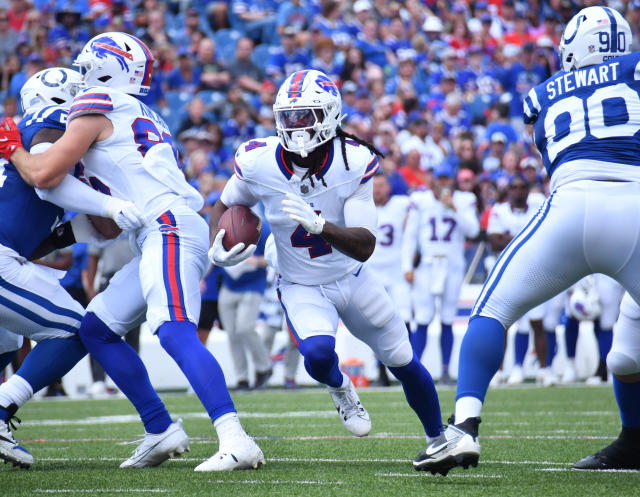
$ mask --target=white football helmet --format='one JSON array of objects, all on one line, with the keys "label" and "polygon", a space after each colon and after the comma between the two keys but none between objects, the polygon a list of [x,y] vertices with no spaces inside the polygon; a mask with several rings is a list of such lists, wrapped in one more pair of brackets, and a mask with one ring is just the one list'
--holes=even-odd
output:
[{"label": "white football helmet", "polygon": [[632,33],[628,23],[619,12],[611,8],[598,6],[584,8],[569,21],[562,35],[559,47],[559,57],[564,71],[569,71],[592,65],[600,64],[606,60],[629,53],[632,41]]},{"label": "white football helmet", "polygon": [[57,105],[68,109],[71,105],[72,101],[83,85],[82,76],[75,70],[60,67],[56,67],[40,71],[29,78],[20,90],[21,105],[24,113],[27,114],[35,112],[41,108],[52,105]]},{"label": "white football helmet", "polygon": [[601,314],[601,307],[598,295],[594,288],[586,288],[579,286],[573,290],[569,300],[569,309],[572,316],[580,321],[585,320],[594,320]]},{"label": "white football helmet", "polygon": [[342,103],[340,93],[334,82],[323,72],[315,70],[302,70],[294,73],[287,78],[281,86],[277,94],[273,108],[274,112],[277,133],[284,149],[305,157],[316,148],[332,139],[336,136],[336,131],[342,120]]},{"label": "white football helmet", "polygon": [[84,77],[84,81],[87,86],[104,86],[133,95],[146,95],[149,91],[154,60],[150,51],[142,41],[131,35],[119,32],[109,32],[94,36],[84,47],[74,62]]}]

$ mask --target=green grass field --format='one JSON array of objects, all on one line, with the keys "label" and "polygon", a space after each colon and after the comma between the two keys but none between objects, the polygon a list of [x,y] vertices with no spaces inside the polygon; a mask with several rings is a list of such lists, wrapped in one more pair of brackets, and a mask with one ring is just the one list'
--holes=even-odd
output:
[{"label": "green grass field", "polygon": [[[122,470],[117,465],[129,455],[143,430],[132,407],[125,399],[72,401],[33,401],[19,412],[24,422],[15,435],[37,458],[34,467],[27,471],[5,465],[0,466],[0,496],[12,497],[58,494],[68,496],[151,495],[194,496],[198,495],[243,496],[407,496],[411,495],[464,496],[640,496],[640,472],[579,472],[571,469],[572,463],[609,443],[619,432],[618,412],[610,387],[575,387],[500,389],[489,392],[480,432],[483,452],[478,468],[452,470],[446,478],[412,470],[411,460],[425,445],[420,423],[406,404],[400,388],[361,391],[361,398],[373,421],[372,435],[361,440],[348,436],[334,410],[329,394],[320,388],[292,392],[275,390],[233,395],[246,431],[258,439],[268,463],[259,471],[239,471],[231,473],[194,473],[193,468],[216,451],[215,432],[195,396],[167,395],[163,397],[173,417],[182,417],[191,441],[191,451],[182,458],[166,462],[158,468]],[[444,419],[453,407],[454,390],[440,390]]]}]

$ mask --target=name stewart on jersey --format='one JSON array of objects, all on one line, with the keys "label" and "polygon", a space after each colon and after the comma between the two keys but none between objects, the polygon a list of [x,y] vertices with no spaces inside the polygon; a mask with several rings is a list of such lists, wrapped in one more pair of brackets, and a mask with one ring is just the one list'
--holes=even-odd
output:
[{"label": "name stewart on jersey", "polygon": [[557,97],[584,87],[617,81],[619,62],[615,62],[607,65],[592,66],[565,73],[549,80],[546,85],[547,95],[549,100],[553,100]]}]

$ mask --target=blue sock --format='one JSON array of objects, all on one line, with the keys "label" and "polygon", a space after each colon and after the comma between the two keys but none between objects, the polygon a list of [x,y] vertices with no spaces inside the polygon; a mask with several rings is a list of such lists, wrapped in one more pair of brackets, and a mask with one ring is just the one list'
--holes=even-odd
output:
[{"label": "blue sock", "polygon": [[162,346],[176,362],[184,374],[213,421],[224,414],[236,411],[228,390],[223,372],[218,362],[208,349],[199,341],[197,334],[197,328],[194,323],[182,321],[164,322],[159,328],[157,334]]},{"label": "blue sock", "polygon": [[565,328],[565,338],[567,353],[568,358],[575,358],[577,340],[579,328],[579,321],[572,317],[567,317]]},{"label": "blue sock", "polygon": [[448,368],[452,351],[453,344],[453,340],[452,325],[443,323],[441,326],[441,335],[440,340],[442,355],[442,361],[443,371],[448,371]]},{"label": "blue sock", "polygon": [[423,353],[426,346],[428,324],[418,324],[414,333],[411,334],[410,338],[410,342],[413,350],[416,356],[421,359]]},{"label": "blue sock", "polygon": [[15,351],[7,352],[0,354],[0,376],[1,374],[3,369],[9,364],[10,364],[17,354],[18,350],[13,350]]},{"label": "blue sock", "polygon": [[505,330],[501,323],[492,318],[478,316],[471,318],[461,345],[459,364],[456,399],[469,396],[477,398],[483,402],[490,382],[502,363],[504,356],[504,344]]},{"label": "blue sock", "polygon": [[624,383],[620,381],[614,376],[613,381],[614,391],[619,408],[623,427],[631,428],[636,427],[640,427],[640,382],[632,383]]},{"label": "blue sock", "polygon": [[529,343],[529,333],[524,333],[516,332],[515,337],[515,365],[522,366],[525,358]]},{"label": "blue sock", "polygon": [[88,312],[83,319],[79,331],[80,337],[88,351],[100,364],[118,387],[132,403],[138,412],[145,427],[146,433],[161,433],[167,429],[172,421],[163,403],[151,385],[147,371],[141,359],[134,349],[106,326],[94,313]]},{"label": "blue sock", "polygon": [[40,341],[29,353],[16,373],[29,383],[34,393],[59,379],[67,373],[86,355],[87,351],[77,335],[69,338],[53,338]]},{"label": "blue sock", "polygon": [[606,362],[606,358],[611,348],[612,344],[613,331],[611,329],[605,330],[600,327],[600,321],[599,319],[594,322],[594,328],[597,338],[600,357],[600,360]]},{"label": "blue sock", "polygon": [[335,352],[335,338],[327,335],[313,336],[299,342],[298,348],[304,359],[304,365],[309,375],[317,381],[332,387],[337,388],[341,386],[343,381],[343,375],[339,368],[339,362],[337,354]]},{"label": "blue sock", "polygon": [[411,340],[411,336],[412,334],[411,330],[411,326],[410,322],[405,322],[406,330],[407,328],[408,336],[409,340]]},{"label": "blue sock", "polygon": [[429,437],[434,438],[438,436],[442,430],[442,422],[439,401],[435,386],[431,376],[415,354],[414,355],[411,362],[405,366],[399,367],[388,367],[392,373],[402,384],[406,398],[411,408],[415,411],[423,425],[425,432]]},{"label": "blue sock", "polygon": [[557,352],[556,335],[555,331],[550,331],[546,330],[545,332],[547,339],[547,350],[546,363],[546,367],[550,367]]}]

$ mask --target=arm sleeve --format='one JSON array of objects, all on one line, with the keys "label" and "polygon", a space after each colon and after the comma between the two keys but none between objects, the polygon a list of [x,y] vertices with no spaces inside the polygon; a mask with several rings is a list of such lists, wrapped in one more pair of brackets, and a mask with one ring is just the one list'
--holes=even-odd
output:
[{"label": "arm sleeve", "polygon": [[[50,189],[35,189],[36,193],[41,199],[52,203],[65,209],[81,213],[90,214],[105,217],[106,213],[104,207],[105,203],[108,199],[108,196],[100,193],[68,173],[63,180],[57,185]],[[31,148],[31,153],[42,153],[52,145],[51,143],[40,143]]]},{"label": "arm sleeve", "polygon": [[401,262],[402,272],[406,273],[413,270],[413,263],[418,244],[418,231],[420,214],[416,206],[412,205],[409,209],[407,216],[406,224],[402,243]]},{"label": "arm sleeve", "polygon": [[251,207],[259,201],[252,193],[246,182],[239,179],[234,174],[226,184],[222,193],[220,199],[227,207],[234,205],[243,205]]},{"label": "arm sleeve", "polygon": [[373,182],[368,182],[359,185],[353,194],[345,201],[344,207],[345,227],[361,227],[369,230],[375,237],[377,229],[377,211],[373,199]]}]

